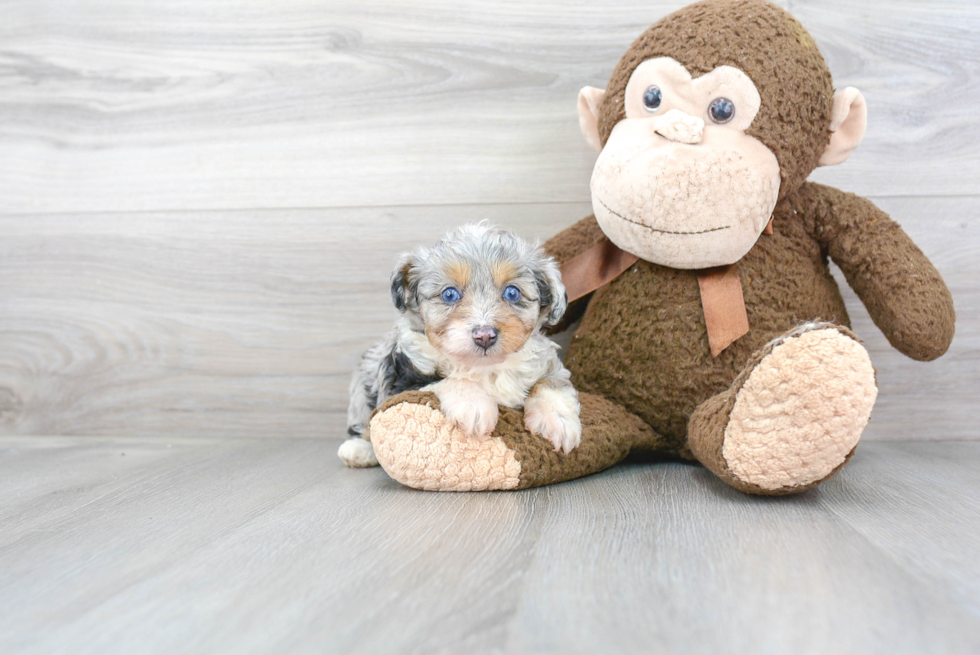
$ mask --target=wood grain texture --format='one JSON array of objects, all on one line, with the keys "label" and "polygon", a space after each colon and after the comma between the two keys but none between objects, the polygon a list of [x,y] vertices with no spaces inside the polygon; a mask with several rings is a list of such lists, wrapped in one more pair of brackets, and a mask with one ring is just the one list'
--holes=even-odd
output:
[{"label": "wood grain texture", "polygon": [[193,435],[290,436],[344,435],[349,377],[361,353],[391,326],[397,314],[391,305],[388,279],[398,253],[417,244],[431,243],[455,225],[488,217],[530,236],[552,234],[585,211],[586,206],[522,206],[365,209],[2,217],[0,222],[0,326],[0,431],[9,434]]},{"label": "wood grain texture", "polygon": [[582,480],[522,492],[445,494],[412,491],[391,481],[381,470],[346,470],[334,456],[338,440],[281,439],[13,438],[0,438],[0,651],[23,653],[325,653],[526,653],[531,652],[704,653],[972,653],[980,646],[980,443],[867,444],[840,475],[819,490],[788,498],[751,498],[726,487],[699,466],[632,462]]},{"label": "wood grain texture", "polygon": [[[348,375],[361,351],[392,322],[385,283],[396,252],[432,240],[462,221],[489,218],[529,236],[547,237],[589,212],[588,181],[594,157],[582,143],[573,106],[579,86],[602,85],[622,51],[647,25],[684,2],[622,2],[615,9],[589,2],[331,2],[232,0],[135,4],[121,0],[13,0],[0,4],[0,357],[0,434],[318,436],[343,433]],[[852,294],[847,302],[878,367],[882,393],[867,439],[976,439],[980,313],[977,291],[980,206],[975,181],[980,173],[980,41],[980,7],[966,0],[940,3],[783,1],[812,30],[841,86],[852,83],[866,91],[872,118],[867,140],[846,165],[816,172],[815,179],[871,196],[905,226],[947,277],[957,302],[958,332],[950,355],[931,365],[913,363],[891,350]]]},{"label": "wood grain texture", "polygon": [[[575,103],[580,86],[603,86],[619,56],[645,27],[686,2],[628,0],[611,7],[583,0],[442,3],[430,0],[311,3],[306,0],[134,3],[124,0],[87,0],[66,5],[54,0],[12,0],[0,6],[0,213],[138,211],[586,201],[593,157],[578,132]],[[973,194],[980,169],[980,115],[975,110],[980,89],[980,9],[971,1],[936,3],[834,0],[783,1],[809,29],[826,54],[838,86],[854,85],[865,90],[872,122],[865,143],[844,166],[818,172],[817,179],[866,195]]]},{"label": "wood grain texture", "polygon": [[[345,433],[348,378],[361,352],[389,328],[396,315],[389,301],[388,276],[399,251],[430,242],[460,222],[487,218],[532,237],[547,237],[590,212],[588,204],[575,204],[140,214],[0,216],[0,367],[0,434],[26,434],[188,436],[338,436]],[[980,214],[980,197],[958,198],[886,198],[879,201],[932,258],[952,289],[958,314],[957,333],[950,353],[934,363],[913,362],[892,349],[844,282],[849,311],[878,368],[880,396],[866,439],[979,439],[974,399],[980,394],[980,289],[980,226],[971,218]]]}]

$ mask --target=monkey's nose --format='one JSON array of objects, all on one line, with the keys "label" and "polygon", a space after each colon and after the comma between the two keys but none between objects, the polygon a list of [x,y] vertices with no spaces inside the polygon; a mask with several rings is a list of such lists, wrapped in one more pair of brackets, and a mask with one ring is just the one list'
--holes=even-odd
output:
[{"label": "monkey's nose", "polygon": [[491,347],[495,342],[497,338],[497,332],[493,327],[487,326],[481,326],[473,329],[473,339],[476,344],[485,351]]},{"label": "monkey's nose", "polygon": [[705,123],[703,119],[688,114],[677,109],[672,109],[657,119],[653,129],[658,134],[674,142],[690,144],[697,144],[701,143]]}]

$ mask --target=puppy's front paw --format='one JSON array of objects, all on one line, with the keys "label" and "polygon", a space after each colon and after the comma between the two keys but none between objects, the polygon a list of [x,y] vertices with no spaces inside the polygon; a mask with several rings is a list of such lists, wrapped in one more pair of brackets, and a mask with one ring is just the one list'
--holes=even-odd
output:
[{"label": "puppy's front paw", "polygon": [[440,397],[441,410],[448,420],[453,423],[469,436],[478,437],[488,436],[495,429],[498,418],[498,409],[496,404],[487,394],[480,392],[459,394],[449,394]]},{"label": "puppy's front paw", "polygon": [[548,440],[554,446],[555,450],[567,454],[580,444],[582,431],[581,424],[577,409],[577,402],[575,407],[570,406],[566,403],[553,403],[541,398],[531,398],[525,403],[524,423],[527,430]]},{"label": "puppy's front paw", "polygon": [[373,445],[368,441],[362,438],[355,437],[346,440],[341,445],[338,451],[338,456],[348,467],[357,468],[363,468],[377,466],[379,464],[374,451]]}]

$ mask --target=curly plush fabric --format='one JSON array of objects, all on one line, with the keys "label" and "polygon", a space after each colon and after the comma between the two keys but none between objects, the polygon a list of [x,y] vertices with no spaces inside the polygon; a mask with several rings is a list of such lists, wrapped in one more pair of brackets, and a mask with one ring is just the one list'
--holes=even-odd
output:
[{"label": "curly plush fabric", "polygon": [[[698,460],[729,485],[749,493],[777,495],[800,492],[832,476],[852,454],[877,392],[868,355],[850,332],[847,311],[827,263],[835,261],[891,344],[912,359],[929,360],[944,354],[953,338],[955,317],[951,296],[937,270],[894,221],[864,198],[804,181],[816,166],[829,141],[833,90],[829,71],[808,33],[784,10],[761,0],[707,0],[685,8],[656,23],[632,45],[615,69],[600,107],[599,130],[603,143],[623,114],[623,93],[632,71],[643,61],[658,56],[674,57],[696,77],[722,65],[736,66],[751,77],[761,96],[761,107],[747,132],[775,153],[781,168],[781,185],[771,224],[774,233],[764,234],[737,264],[750,331],[713,358],[709,344],[696,271],[669,268],[641,260],[602,288],[571,304],[564,324],[582,317],[564,360],[582,399],[583,445],[567,456],[557,455],[543,440],[524,431],[519,411],[503,410],[495,435],[520,466],[514,489],[555,482],[599,471],[638,449]],[[549,240],[544,248],[562,263],[606,238],[594,217],[585,218]],[[414,395],[392,398],[375,420],[419,401]],[[440,436],[445,417],[434,411],[426,416]],[[430,470],[426,458],[415,460],[415,467]],[[385,468],[401,466],[397,453]],[[423,480],[411,471],[398,479]],[[372,431],[372,439],[390,437]]]},{"label": "curly plush fabric", "polygon": [[828,479],[851,457],[870,415],[877,393],[875,372],[866,351],[849,329],[824,323],[809,323],[771,342],[759,351],[729,389],[700,405],[689,422],[688,442],[698,459],[733,486],[749,493],[776,494],[796,493]]},{"label": "curly plush fabric", "polygon": [[869,201],[856,195],[817,184],[805,184],[797,195],[792,208],[795,214],[803,219],[808,231],[840,268],[848,282],[868,309],[871,318],[895,348],[911,358],[922,361],[934,360],[946,352],[954,336],[955,314],[952,299],[940,274],[922,252],[907,236],[898,224]]},{"label": "curly plush fabric", "polygon": [[413,391],[401,395],[397,403],[388,402],[376,411],[371,421],[372,441],[378,460],[391,477],[409,487],[426,490],[461,491],[502,490],[517,488],[520,484],[521,465],[510,448],[499,437],[471,438],[456,427],[447,422],[439,410],[438,398],[433,394]]},{"label": "curly plush fabric", "polygon": [[602,398],[588,394],[581,394],[583,433],[582,443],[568,455],[558,453],[548,441],[527,431],[523,425],[523,412],[501,406],[497,428],[489,438],[470,437],[448,422],[441,413],[438,398],[432,393],[416,391],[404,393],[390,399],[377,409],[372,419],[370,432],[378,460],[389,475],[406,486],[427,490],[457,491],[502,490],[538,486],[580,477],[609,467],[625,458],[631,449],[658,450],[664,447],[663,440],[638,418]]},{"label": "curly plush fabric", "polygon": [[666,56],[679,60],[695,78],[723,65],[737,67],[752,79],[762,99],[761,109],[747,133],[767,145],[779,161],[782,177],[780,198],[797,189],[816,166],[828,141],[833,93],[831,74],[816,44],[801,24],[780,7],[761,0],[710,0],[690,5],[662,19],[637,38],[613,71],[601,105],[598,126],[603,145],[615,125],[625,117],[624,92],[634,69],[642,62],[655,57]]}]

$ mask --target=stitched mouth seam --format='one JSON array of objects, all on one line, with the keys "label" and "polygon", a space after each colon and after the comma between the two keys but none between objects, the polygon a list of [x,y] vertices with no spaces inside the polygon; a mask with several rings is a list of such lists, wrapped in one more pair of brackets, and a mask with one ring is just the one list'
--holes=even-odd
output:
[{"label": "stitched mouth seam", "polygon": [[662,230],[651,227],[630,219],[620,214],[613,210],[600,199],[602,198],[597,198],[602,206],[606,208],[609,212],[625,221],[654,232],[679,235],[692,235],[703,234],[731,228],[730,225],[707,229],[706,230],[687,232]]}]

